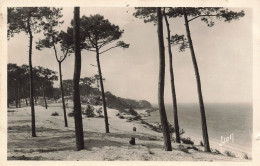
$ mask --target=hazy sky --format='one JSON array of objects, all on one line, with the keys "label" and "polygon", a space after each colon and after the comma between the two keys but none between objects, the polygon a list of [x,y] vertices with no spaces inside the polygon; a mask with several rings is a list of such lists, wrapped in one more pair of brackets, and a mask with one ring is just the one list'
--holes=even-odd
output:
[{"label": "hazy sky", "polygon": [[[239,20],[227,23],[216,21],[215,26],[210,28],[203,22],[198,19],[190,22],[190,28],[198,64],[200,72],[204,102],[252,102],[252,11],[244,8],[245,12],[245,16]],[[101,65],[103,76],[107,79],[104,83],[105,91],[110,91],[114,94],[121,97],[135,99],[144,99],[157,104],[158,74],[159,64],[157,31],[156,27],[151,23],[144,24],[143,20],[138,19],[133,16],[134,8],[81,8],[81,15],[88,15],[100,14],[113,23],[124,29],[124,33],[121,39],[130,44],[128,49],[115,48],[101,55]],[[196,81],[193,66],[189,49],[184,52],[178,52],[177,47],[172,47],[173,53],[173,60],[177,99],[178,102],[198,102],[197,96]],[[8,63],[28,64],[28,52],[29,38],[23,33],[14,36],[8,42]],[[33,66],[43,66],[58,71],[58,64],[55,58],[53,49],[45,49],[41,51],[33,49]],[[81,77],[97,75],[97,69],[89,64],[96,64],[95,52],[82,51],[82,62]],[[63,79],[72,79],[74,68],[74,55],[70,55],[62,64]],[[172,35],[177,34],[186,34],[183,17],[175,20],[170,20],[171,31]],[[165,102],[168,103],[172,102],[170,85],[167,46],[166,49],[166,67]],[[63,8],[63,15],[64,23],[59,29],[65,30],[73,17],[73,8]],[[34,36],[34,43],[33,47],[35,48],[35,43],[41,36],[41,34]],[[167,45],[165,40],[165,47]]]}]

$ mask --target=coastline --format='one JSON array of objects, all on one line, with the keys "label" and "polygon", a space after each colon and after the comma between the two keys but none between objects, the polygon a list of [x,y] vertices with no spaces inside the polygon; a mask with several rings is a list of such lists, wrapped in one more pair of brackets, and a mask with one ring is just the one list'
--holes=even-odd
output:
[{"label": "coastline", "polygon": [[[209,137],[210,146],[212,149],[216,149],[220,152],[224,154],[226,152],[224,151],[229,151],[235,154],[236,156],[243,157],[245,156],[245,154],[251,157],[252,155],[252,146],[247,146],[230,142],[223,144],[222,148],[220,145],[221,141],[221,138],[217,139],[215,138]],[[182,136],[186,138],[189,137],[190,137],[193,142],[197,145],[200,145],[200,141],[202,141],[203,140],[202,135],[198,134],[196,129],[196,133],[190,131],[186,131],[185,128],[183,128],[185,132]],[[153,119],[149,119],[149,117],[143,117],[144,121],[145,121],[150,124],[154,125],[158,125],[158,122],[155,122],[154,117]],[[154,107],[153,112],[159,111],[158,110],[158,108]],[[194,103],[187,103],[187,105],[194,105]],[[241,104],[246,105],[248,104],[242,103],[237,103],[235,104]],[[230,103],[228,103],[228,105],[233,105]],[[157,114],[156,114],[157,116],[159,115]],[[170,116],[172,116],[171,113]],[[215,102],[214,104],[216,104]]]}]

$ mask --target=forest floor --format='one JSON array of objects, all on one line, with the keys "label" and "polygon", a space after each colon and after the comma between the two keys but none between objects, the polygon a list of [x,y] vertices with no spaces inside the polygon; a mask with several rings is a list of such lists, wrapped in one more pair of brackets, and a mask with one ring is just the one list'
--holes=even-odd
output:
[{"label": "forest floor", "polygon": [[[224,154],[220,154],[203,152],[202,146],[198,145],[193,146],[184,144],[172,143],[173,150],[168,152],[163,150],[163,141],[162,134],[152,130],[146,125],[141,123],[140,121],[127,121],[127,119],[120,119],[118,115],[117,115],[119,111],[114,109],[108,109],[109,122],[110,126],[110,133],[105,133],[104,118],[88,118],[83,115],[83,122],[85,149],[80,151],[75,151],[75,146],[74,117],[67,117],[69,127],[64,127],[63,111],[61,103],[53,103],[46,109],[42,106],[35,106],[36,122],[36,133],[37,137],[31,137],[31,118],[30,107],[14,108],[8,108],[8,139],[7,156],[8,160],[81,160],[104,161],[112,161],[117,160],[124,161],[128,160],[133,161],[204,161],[249,161],[239,157],[231,157]],[[136,145],[130,145],[129,141],[131,137],[135,137]],[[72,107],[70,104],[67,109],[67,113],[72,112]],[[60,116],[51,116],[53,112],[57,112]],[[136,132],[133,131],[133,127],[136,127]]]}]

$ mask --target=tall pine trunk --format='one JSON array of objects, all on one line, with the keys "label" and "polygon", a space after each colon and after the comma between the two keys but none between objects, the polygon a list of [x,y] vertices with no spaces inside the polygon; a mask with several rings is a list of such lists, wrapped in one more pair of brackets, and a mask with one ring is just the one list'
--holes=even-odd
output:
[{"label": "tall pine trunk", "polygon": [[64,117],[65,127],[68,127],[67,119],[66,110],[65,102],[64,97],[63,85],[62,78],[61,63],[62,62],[58,62],[59,64],[59,70],[60,82],[61,94],[63,107]]},{"label": "tall pine trunk", "polygon": [[81,68],[81,59],[80,40],[80,11],[79,7],[74,7],[74,15],[73,34],[74,41],[75,59],[74,71],[73,84],[73,92],[74,112],[75,129],[76,139],[76,150],[79,150],[77,151],[84,149],[84,138],[82,121],[81,108],[80,95],[79,88],[79,84]]},{"label": "tall pine trunk", "polygon": [[103,105],[104,115],[105,123],[105,127],[106,133],[109,133],[109,127],[108,118],[106,104],[106,100],[104,91],[104,87],[103,82],[101,69],[99,57],[99,51],[97,46],[96,48],[96,56],[98,69],[100,82],[101,92]]},{"label": "tall pine trunk", "polygon": [[43,91],[43,95],[45,106],[46,110],[48,107],[45,94],[45,87],[43,82],[42,87]]},{"label": "tall pine trunk", "polygon": [[158,102],[160,114],[160,116],[164,141],[165,150],[168,151],[172,151],[171,141],[170,136],[169,130],[167,117],[165,109],[164,100],[164,93],[165,75],[165,55],[164,44],[163,31],[162,16],[161,9],[159,6],[157,9],[157,21],[158,27],[157,31],[158,35],[159,53],[159,72],[158,91]]},{"label": "tall pine trunk", "polygon": [[33,79],[32,62],[32,48],[33,36],[31,31],[30,22],[30,12],[29,14],[29,18],[28,16],[27,24],[29,36],[30,41],[29,44],[29,62],[30,78],[30,96],[31,112],[31,117],[32,133],[32,137],[36,137],[35,122],[35,116],[34,103],[33,86]]},{"label": "tall pine trunk", "polygon": [[186,31],[189,44],[190,52],[191,52],[192,60],[194,68],[197,84],[197,88],[198,96],[200,107],[201,118],[202,130],[204,147],[204,151],[209,152],[210,152],[210,147],[209,143],[207,127],[205,111],[203,99],[201,87],[201,83],[200,78],[199,71],[196,59],[195,52],[194,50],[192,41],[190,32],[188,19],[187,14],[185,8],[184,9],[184,15]]},{"label": "tall pine trunk", "polygon": [[171,86],[172,93],[173,107],[174,123],[176,138],[176,142],[179,143],[180,143],[179,125],[178,121],[177,104],[176,94],[175,87],[174,77],[173,68],[172,57],[171,44],[170,39],[171,35],[170,34],[170,30],[168,20],[164,10],[163,14],[164,12],[165,23],[166,21],[167,33],[168,50],[169,56],[169,68],[170,72]]},{"label": "tall pine trunk", "polygon": [[20,88],[18,88],[18,94],[17,92],[18,100],[18,107],[21,108],[21,95]]},{"label": "tall pine trunk", "polygon": [[28,106],[27,97],[25,98],[26,106]]},{"label": "tall pine trunk", "polygon": [[16,104],[16,108],[19,108],[18,103],[18,97],[17,92],[18,94],[18,88],[15,88],[15,94],[16,92],[15,99],[16,103],[15,101]]}]

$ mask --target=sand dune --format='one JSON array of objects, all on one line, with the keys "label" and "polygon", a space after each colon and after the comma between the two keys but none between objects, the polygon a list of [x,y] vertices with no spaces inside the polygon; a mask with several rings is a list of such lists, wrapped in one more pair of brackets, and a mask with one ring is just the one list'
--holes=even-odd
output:
[{"label": "sand dune", "polygon": [[[48,110],[41,106],[35,106],[37,137],[33,138],[31,137],[30,128],[30,107],[17,108],[10,108],[8,114],[8,160],[15,160],[19,159],[24,160],[96,160],[100,161],[107,160],[147,160],[152,161],[156,160],[163,161],[165,160],[178,161],[247,161],[234,148],[232,152],[238,157],[229,157],[225,155],[218,155],[214,153],[206,153],[201,151],[203,148],[199,144],[200,138],[187,134],[184,135],[189,137],[196,142],[195,143],[199,151],[194,150],[190,145],[183,145],[182,149],[179,148],[180,145],[176,143],[172,143],[173,151],[167,152],[163,150],[163,143],[162,134],[154,131],[144,124],[140,123],[140,121],[135,121],[127,122],[127,119],[120,119],[116,114],[120,111],[113,109],[108,109],[109,122],[110,126],[110,133],[105,133],[104,118],[88,118],[83,115],[83,122],[85,145],[85,149],[81,151],[75,151],[75,144],[74,121],[74,117],[68,117],[68,123],[69,127],[64,128],[63,111],[60,103],[56,104],[50,104]],[[131,137],[136,137],[136,145],[130,145],[129,141]],[[68,104],[67,113],[71,112],[72,105]],[[54,112],[59,113],[59,116],[50,116]],[[136,132],[133,131],[133,127],[137,128]],[[186,153],[183,149],[187,149]]]}]

